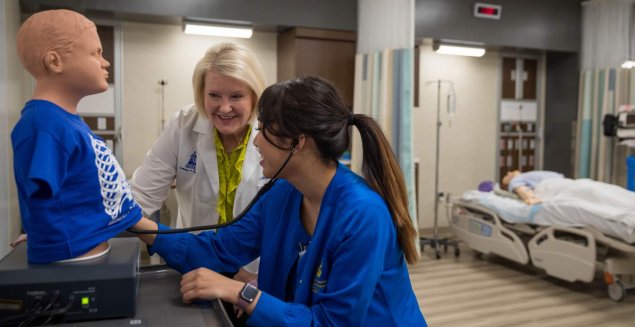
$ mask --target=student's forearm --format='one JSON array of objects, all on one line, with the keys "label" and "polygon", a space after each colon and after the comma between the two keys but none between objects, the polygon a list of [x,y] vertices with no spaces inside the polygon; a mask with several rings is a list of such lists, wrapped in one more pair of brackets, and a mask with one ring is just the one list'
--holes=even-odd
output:
[{"label": "student's forearm", "polygon": [[[137,230],[149,230],[154,231],[158,230],[158,224],[153,221],[144,217],[131,228]],[[156,234],[136,234],[142,241],[151,246],[153,245],[156,239]]]}]

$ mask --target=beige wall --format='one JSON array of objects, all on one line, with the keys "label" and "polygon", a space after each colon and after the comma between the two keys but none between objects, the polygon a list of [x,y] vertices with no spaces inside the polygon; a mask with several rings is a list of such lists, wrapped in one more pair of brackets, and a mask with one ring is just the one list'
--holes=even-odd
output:
[{"label": "beige wall", "polygon": [[277,47],[276,34],[255,32],[251,39],[221,38],[217,37],[184,35],[180,25],[166,25],[125,22],[122,26],[123,50],[123,112],[122,116],[123,134],[123,169],[129,177],[142,162],[145,155],[159,135],[161,128],[161,87],[158,80],[168,80],[165,89],[165,123],[176,111],[193,102],[191,77],[195,64],[203,55],[206,49],[218,42],[227,41],[243,44],[255,52],[264,69],[268,85],[276,81],[277,60],[276,55]]},{"label": "beige wall", "polygon": [[[413,133],[414,155],[419,161],[419,228],[432,228],[434,199],[437,91],[437,84],[425,85],[426,80],[453,80],[456,96],[456,113],[453,118],[451,126],[449,125],[446,104],[448,85],[443,83],[441,90],[441,111],[439,185],[439,190],[445,193],[450,192],[453,199],[459,197],[463,192],[476,187],[481,180],[494,179],[496,166],[496,131],[499,93],[498,89],[501,61],[497,52],[489,51],[484,57],[476,58],[445,55],[439,55],[433,52],[430,43],[426,42],[421,48],[420,65],[420,90],[419,107],[413,110]],[[447,226],[445,207],[440,203],[438,217],[439,226]]]},{"label": "beige wall", "polygon": [[20,231],[19,209],[13,173],[13,158],[10,140],[10,132],[18,119],[23,105],[29,95],[25,90],[25,83],[31,83],[30,79],[21,66],[15,50],[15,36],[20,25],[19,0],[7,0],[0,2],[0,44],[4,45],[0,47],[0,188],[0,246],[0,258],[8,252],[8,241],[17,237]]}]

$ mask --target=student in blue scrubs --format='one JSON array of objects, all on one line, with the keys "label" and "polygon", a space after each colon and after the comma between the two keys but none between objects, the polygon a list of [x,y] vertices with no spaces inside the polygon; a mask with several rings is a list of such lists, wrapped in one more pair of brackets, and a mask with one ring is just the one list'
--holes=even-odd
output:
[{"label": "student in blue scrubs", "polygon": [[[426,326],[425,321],[412,288],[406,264],[416,262],[415,232],[408,213],[404,178],[390,146],[379,125],[370,117],[350,112],[330,83],[318,77],[305,77],[273,85],[265,90],[258,104],[259,133],[254,141],[262,156],[261,163],[265,177],[278,178],[270,189],[258,200],[245,217],[229,227],[198,234],[164,234],[139,236],[148,244],[150,253],[159,253],[169,265],[184,273],[181,283],[181,290],[184,301],[219,298],[235,304],[250,316],[246,323],[251,326],[323,326]],[[355,174],[337,160],[349,146],[351,125],[360,131],[363,147],[363,178]],[[258,256],[262,257],[257,286],[223,277],[220,272],[235,270]],[[167,230],[164,226],[143,218],[134,229]]]}]

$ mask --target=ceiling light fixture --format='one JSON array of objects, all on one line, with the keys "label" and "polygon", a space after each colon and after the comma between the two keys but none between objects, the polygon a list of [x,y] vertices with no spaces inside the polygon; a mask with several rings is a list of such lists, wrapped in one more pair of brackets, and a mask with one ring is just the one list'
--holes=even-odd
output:
[{"label": "ceiling light fixture", "polygon": [[630,69],[634,67],[635,67],[635,61],[628,60],[623,63],[622,63],[621,67],[626,69]]},{"label": "ceiling light fixture", "polygon": [[183,29],[185,34],[197,35],[216,36],[226,37],[249,38],[252,36],[253,32],[252,26],[247,24],[237,24],[221,22],[221,23],[206,21],[188,20],[184,20]]},{"label": "ceiling light fixture", "polygon": [[465,42],[454,41],[440,40],[435,40],[433,43],[433,50],[440,54],[459,55],[463,56],[480,57],[484,55],[486,51],[484,45],[479,43]]}]

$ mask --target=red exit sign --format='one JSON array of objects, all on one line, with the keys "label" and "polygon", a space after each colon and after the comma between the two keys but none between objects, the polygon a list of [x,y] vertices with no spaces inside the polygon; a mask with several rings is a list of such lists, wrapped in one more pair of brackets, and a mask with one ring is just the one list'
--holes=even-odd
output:
[{"label": "red exit sign", "polygon": [[495,19],[497,20],[500,19],[502,8],[500,5],[491,4],[487,3],[474,3],[474,16],[478,18]]}]

